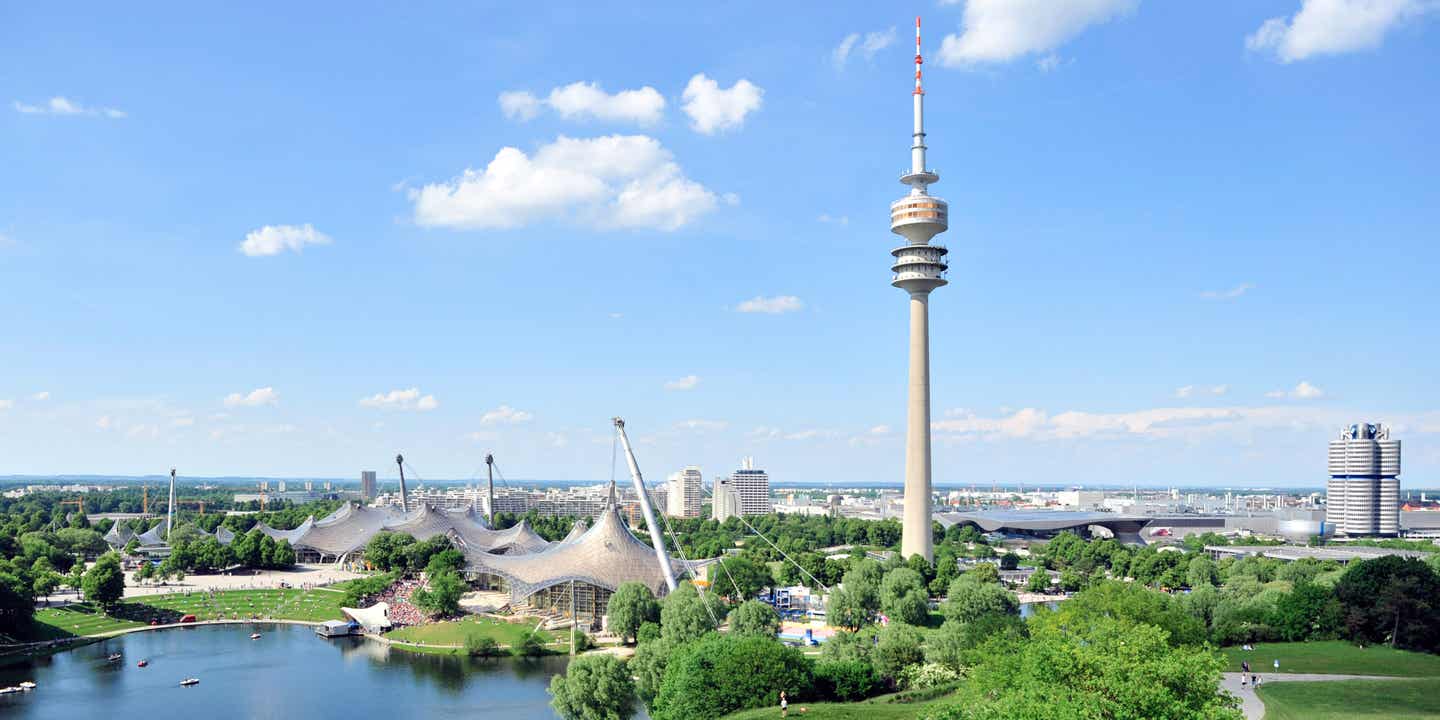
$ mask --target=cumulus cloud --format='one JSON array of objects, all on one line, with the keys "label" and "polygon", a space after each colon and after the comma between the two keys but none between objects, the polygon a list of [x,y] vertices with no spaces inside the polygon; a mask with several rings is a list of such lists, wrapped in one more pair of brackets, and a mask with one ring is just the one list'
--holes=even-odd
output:
[{"label": "cumulus cloud", "polygon": [[1202,291],[1201,297],[1207,299],[1214,299],[1221,300],[1234,299],[1242,296],[1250,290],[1256,287],[1253,283],[1243,283],[1232,288],[1224,290],[1218,290]]},{"label": "cumulus cloud", "polygon": [[1347,53],[1379,47],[1389,31],[1408,21],[1440,8],[1433,0],[1302,0],[1300,9],[1291,18],[1277,17],[1268,19],[1253,33],[1245,38],[1245,45],[1249,51],[1271,53],[1282,62],[1288,63],[1322,55]]},{"label": "cumulus cloud", "polygon": [[46,401],[51,397],[51,393],[48,391],[41,391],[35,393],[31,395],[31,399],[35,401]]},{"label": "cumulus cloud", "polygon": [[594,119],[616,122],[632,122],[642,125],[652,125],[662,120],[666,102],[663,96],[654,88],[646,86],[636,90],[625,90],[612,94],[607,93],[596,83],[577,82],[552,89],[544,101],[527,91],[508,91],[500,94],[499,103],[505,116],[523,121],[535,118],[543,107],[548,107],[566,119]]},{"label": "cumulus cloud", "polygon": [[686,391],[694,389],[698,384],[700,380],[696,375],[689,375],[675,380],[669,381],[664,384],[664,389],[670,391]]},{"label": "cumulus cloud", "polygon": [[1301,381],[1292,389],[1288,390],[1275,390],[1266,393],[1266,397],[1270,398],[1281,399],[1285,398],[1307,400],[1321,397],[1325,394],[1322,389],[1307,381]]},{"label": "cumulus cloud", "polygon": [[747,313],[779,314],[800,311],[805,306],[799,297],[787,295],[770,297],[759,296],[739,303],[736,307],[736,312]]},{"label": "cumulus cloud", "polygon": [[875,436],[882,436],[889,435],[892,431],[888,425],[882,424],[871,427],[868,431],[868,434]]},{"label": "cumulus cloud", "polygon": [[599,229],[646,228],[672,232],[716,208],[717,195],[685,176],[671,154],[656,139],[642,135],[629,136],[613,135],[586,139],[561,136],[529,155],[515,147],[503,147],[483,170],[466,169],[460,177],[409,191],[417,225],[466,229],[509,229],[556,217]]},{"label": "cumulus cloud", "polygon": [[887,30],[862,33],[852,33],[846,36],[832,52],[832,61],[837,68],[844,68],[852,54],[858,54],[868,60],[872,59],[877,52],[893,44],[897,36],[897,30],[894,26]]},{"label": "cumulus cloud", "polygon": [[14,404],[14,399],[0,399],[0,410],[7,410],[13,408]]},{"label": "cumulus cloud", "polygon": [[939,52],[940,64],[953,67],[987,63],[1007,62],[1029,54],[1047,54],[1093,25],[1100,24],[1131,11],[1138,5],[1139,0],[967,0],[963,14],[961,33],[944,36]]},{"label": "cumulus cloud", "polygon": [[330,237],[314,229],[309,223],[301,226],[284,225],[266,226],[248,233],[238,248],[242,253],[251,257],[272,256],[287,251],[299,253],[308,245],[327,245],[333,241]]},{"label": "cumulus cloud", "polygon": [[684,430],[691,430],[699,432],[712,431],[722,431],[728,428],[729,424],[725,421],[700,419],[689,419],[677,422],[674,428]]},{"label": "cumulus cloud", "polygon": [[438,407],[438,401],[433,394],[422,395],[421,391],[416,387],[405,389],[397,389],[384,393],[380,393],[360,399],[358,403],[361,407],[421,411],[433,410]]},{"label": "cumulus cloud", "polygon": [[517,409],[503,404],[498,407],[483,414],[481,418],[481,423],[486,425],[507,424],[521,424],[529,421],[534,418],[531,413]]},{"label": "cumulus cloud", "polygon": [[829,224],[848,225],[849,219],[847,215],[833,216],[826,214],[820,214],[817,219],[819,222]]},{"label": "cumulus cloud", "polygon": [[691,119],[691,127],[697,132],[708,135],[741,127],[749,114],[760,109],[762,103],[763,89],[744,79],[739,80],[728,89],[722,89],[716,81],[701,73],[691,78],[682,94],[682,109]]},{"label": "cumulus cloud", "polygon": [[93,116],[120,119],[127,117],[127,113],[118,109],[107,107],[87,107],[77,102],[58,95],[41,104],[29,104],[19,101],[15,101],[11,104],[16,111],[23,114],[38,115],[81,116]]},{"label": "cumulus cloud", "polygon": [[238,392],[230,394],[224,398],[223,403],[225,407],[256,407],[266,405],[276,405],[278,401],[278,394],[273,388],[269,386],[253,390],[245,395]]},{"label": "cumulus cloud", "polygon": [[1176,389],[1175,393],[1175,397],[1183,399],[1190,398],[1198,394],[1205,394],[1217,396],[1223,395],[1228,392],[1228,385],[1220,384],[1222,385],[1204,386],[1188,385]]},{"label": "cumulus cloud", "polygon": [[113,423],[112,418],[108,415],[97,418],[95,425],[99,430],[107,430],[111,428]]}]

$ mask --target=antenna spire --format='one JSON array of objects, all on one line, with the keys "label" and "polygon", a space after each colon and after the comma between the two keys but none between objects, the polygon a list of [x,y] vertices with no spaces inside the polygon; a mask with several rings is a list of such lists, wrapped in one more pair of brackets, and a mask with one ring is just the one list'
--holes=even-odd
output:
[{"label": "antenna spire", "polygon": [[914,94],[923,96],[924,92],[922,86],[922,71],[921,67],[923,63],[921,51],[921,20],[918,15],[916,18],[915,29],[916,50],[915,55],[915,87]]}]

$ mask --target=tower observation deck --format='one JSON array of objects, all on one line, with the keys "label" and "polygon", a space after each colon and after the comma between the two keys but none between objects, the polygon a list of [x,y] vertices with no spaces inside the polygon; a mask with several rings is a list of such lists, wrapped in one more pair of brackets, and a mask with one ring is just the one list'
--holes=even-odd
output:
[{"label": "tower observation deck", "polygon": [[926,134],[924,130],[920,19],[916,17],[915,87],[913,93],[913,127],[910,169],[900,176],[900,182],[910,187],[910,193],[890,205],[891,231],[905,238],[906,244],[893,250],[892,285],[909,293],[910,336],[904,517],[901,550],[903,556],[921,555],[928,560],[932,558],[931,515],[931,454],[928,322],[928,297],[933,290],[946,284],[946,247],[930,243],[934,236],[948,229],[948,203],[928,193],[928,186],[939,181],[938,173],[926,166]]}]

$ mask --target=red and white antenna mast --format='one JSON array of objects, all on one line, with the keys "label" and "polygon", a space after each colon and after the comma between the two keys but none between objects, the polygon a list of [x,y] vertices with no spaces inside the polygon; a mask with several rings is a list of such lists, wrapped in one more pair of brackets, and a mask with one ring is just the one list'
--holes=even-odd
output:
[{"label": "red and white antenna mast", "polygon": [[925,94],[922,87],[922,67],[923,61],[921,51],[921,18],[917,15],[915,26],[915,40],[916,44],[915,61],[915,87],[914,94],[919,95]]}]

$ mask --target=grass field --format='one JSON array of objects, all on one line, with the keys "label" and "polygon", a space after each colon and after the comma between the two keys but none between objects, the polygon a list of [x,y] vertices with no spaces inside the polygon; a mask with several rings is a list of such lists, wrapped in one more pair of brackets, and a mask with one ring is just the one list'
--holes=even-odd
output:
[{"label": "grass field", "polygon": [[1255,650],[1246,652],[1238,647],[1224,648],[1228,671],[1239,672],[1241,660],[1250,660],[1253,671],[1263,674],[1274,672],[1273,660],[1280,659],[1280,673],[1306,673],[1403,676],[1408,677],[1429,677],[1440,676],[1440,656],[1392,649],[1384,646],[1368,646],[1363,649],[1344,641],[1318,641],[1299,643],[1267,643],[1255,645]]},{"label": "grass field", "polygon": [[1413,720],[1440,717],[1440,678],[1409,680],[1359,680],[1324,682],[1264,683],[1257,692],[1267,708],[1263,720]]},{"label": "grass field", "polygon": [[31,639],[41,640],[94,635],[148,625],[152,619],[164,624],[177,622],[183,615],[192,614],[199,620],[264,618],[318,622],[341,617],[339,607],[343,594],[324,590],[273,589],[225,591],[213,594],[199,593],[151,596],[120,604],[108,617],[89,604],[78,604],[60,608],[46,608],[36,612]]},{"label": "grass field", "polygon": [[[385,636],[390,639],[416,643],[463,646],[467,636],[488,637],[503,646],[511,646],[519,642],[524,633],[534,628],[534,622],[522,622],[514,623],[488,618],[473,617],[460,620],[440,622],[426,625],[403,628],[389,632]],[[538,634],[544,643],[568,642],[568,632],[553,633],[542,630]]]},{"label": "grass field", "polygon": [[[852,703],[813,703],[795,702],[790,705],[788,717],[812,720],[911,720],[922,710],[939,706],[951,700],[946,696],[924,701],[904,702],[905,693],[875,697],[865,701]],[[743,711],[724,716],[724,720],[774,720],[779,717],[779,710],[777,706]]]}]

